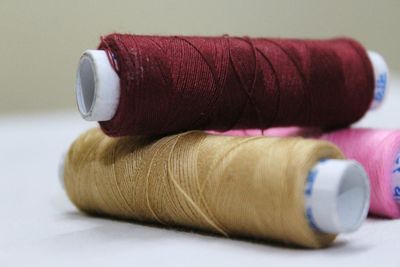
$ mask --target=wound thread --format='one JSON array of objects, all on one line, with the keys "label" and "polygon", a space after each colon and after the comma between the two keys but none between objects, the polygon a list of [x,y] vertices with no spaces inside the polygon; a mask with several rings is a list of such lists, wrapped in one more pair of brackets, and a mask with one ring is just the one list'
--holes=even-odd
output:
[{"label": "wound thread", "polygon": [[118,107],[114,117],[108,121],[100,122],[103,131],[110,136],[143,135],[156,135],[174,133],[194,129],[222,130],[252,128],[266,128],[274,126],[298,126],[331,128],[349,125],[362,117],[370,107],[374,92],[374,74],[365,49],[356,41],[346,38],[326,40],[311,40],[222,37],[146,36],[123,34],[112,34],[103,38],[99,48],[107,51],[110,60],[120,78],[120,95]]},{"label": "wound thread", "polygon": [[328,246],[336,236],[316,231],[308,222],[306,216],[304,194],[309,172],[320,159],[342,159],[342,154],[336,147],[327,142],[294,138],[288,139],[256,137],[250,138],[215,136],[199,132],[189,132],[156,139],[148,137],[109,138],[98,129],[92,129],[79,137],[72,145],[67,155],[64,170],[65,188],[70,198],[78,208],[90,214],[103,215],[119,218],[201,230],[234,237],[246,237],[269,240],[315,248]]},{"label": "wound thread", "polygon": [[369,176],[371,187],[371,200],[369,214],[391,218],[400,218],[400,170],[399,166],[400,140],[400,130],[391,130],[352,128],[322,133],[320,129],[289,127],[287,128],[274,128],[266,130],[234,130],[223,133],[224,135],[245,136],[268,136],[291,137],[299,136],[322,139],[333,143],[340,148],[347,158],[356,160],[362,164]]}]

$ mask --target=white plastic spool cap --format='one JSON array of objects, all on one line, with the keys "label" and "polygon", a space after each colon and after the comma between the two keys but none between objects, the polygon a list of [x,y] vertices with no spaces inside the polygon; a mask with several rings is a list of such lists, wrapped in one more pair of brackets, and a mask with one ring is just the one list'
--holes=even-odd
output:
[{"label": "white plastic spool cap", "polygon": [[112,119],[118,107],[120,94],[120,79],[110,63],[106,52],[101,50],[88,50],[81,56],[78,68],[76,84],[76,94],[77,102],[80,113],[85,120],[92,121],[107,121]]},{"label": "white plastic spool cap", "polygon": [[372,51],[368,51],[368,55],[371,62],[373,68],[375,85],[374,96],[373,100],[371,104],[371,109],[375,109],[379,107],[382,103],[387,92],[389,81],[389,69],[384,59],[381,55],[377,53]]},{"label": "white plastic spool cap", "polygon": [[362,166],[355,161],[349,160],[339,160],[329,159],[320,162],[311,170],[308,179],[305,192],[306,206],[306,213],[311,225],[321,232],[335,234],[354,231],[358,229],[366,217],[369,209],[370,189],[368,176]]}]

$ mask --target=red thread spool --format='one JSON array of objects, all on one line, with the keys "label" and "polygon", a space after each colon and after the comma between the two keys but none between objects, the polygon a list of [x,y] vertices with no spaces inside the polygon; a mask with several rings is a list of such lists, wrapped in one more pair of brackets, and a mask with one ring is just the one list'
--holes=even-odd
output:
[{"label": "red thread spool", "polygon": [[[106,51],[118,75],[113,78],[118,84],[113,90],[119,90],[116,100],[112,102],[108,96],[100,96],[97,104],[92,101],[77,101],[81,112],[86,119],[98,120],[104,132],[112,136],[139,135],[158,135],[194,129],[210,129],[223,131],[231,129],[260,128],[294,125],[308,127],[321,127],[328,128],[345,126],[354,122],[361,118],[369,108],[374,94],[374,72],[366,51],[358,42],[347,38],[324,40],[270,39],[257,38],[213,37],[188,37],[176,36],[172,37],[113,34],[103,38],[99,48]],[[88,82],[81,78],[91,71],[96,72],[96,67],[84,61],[88,58],[82,57],[78,79],[78,95],[97,94],[96,87],[107,86],[103,84],[96,84],[97,79]],[[98,118],[90,118],[91,110],[98,104],[113,106],[114,111]],[[88,84],[91,90],[82,93],[79,89]]]}]

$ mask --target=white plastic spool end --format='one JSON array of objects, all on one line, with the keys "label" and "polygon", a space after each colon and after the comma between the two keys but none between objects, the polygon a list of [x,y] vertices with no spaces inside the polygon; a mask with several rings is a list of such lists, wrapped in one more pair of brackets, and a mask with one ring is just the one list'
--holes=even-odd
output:
[{"label": "white plastic spool end", "polygon": [[375,84],[374,97],[370,108],[375,109],[379,107],[382,103],[384,99],[387,94],[387,91],[389,83],[389,70],[388,66],[383,57],[379,54],[373,51],[368,51],[368,55],[372,65],[374,73]]},{"label": "white plastic spool end", "polygon": [[362,166],[355,161],[349,160],[340,160],[328,159],[317,163],[314,168],[310,171],[305,190],[306,206],[306,215],[311,225],[321,232],[335,234],[355,231],[359,228],[366,217],[369,209],[370,192],[370,188],[368,176]]},{"label": "white plastic spool end", "polygon": [[110,63],[106,52],[102,50],[86,50],[80,58],[78,69],[76,83],[76,96],[79,112],[85,120],[92,121],[107,121],[112,119],[116,112],[119,103],[120,93],[120,82],[119,77]]}]

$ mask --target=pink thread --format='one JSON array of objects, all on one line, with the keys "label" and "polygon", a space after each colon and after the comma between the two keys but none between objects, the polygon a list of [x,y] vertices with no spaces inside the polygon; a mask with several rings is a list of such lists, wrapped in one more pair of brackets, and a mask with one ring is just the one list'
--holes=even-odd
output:
[{"label": "pink thread", "polygon": [[[371,189],[371,200],[369,214],[391,218],[400,218],[400,204],[394,198],[394,189],[392,175],[395,170],[394,166],[400,151],[400,130],[356,129],[358,128],[345,129],[322,134],[320,130],[294,127],[288,127],[286,128],[273,128],[266,130],[259,130],[255,129],[249,130],[231,130],[222,134],[242,136],[282,136],[286,137],[293,136],[300,136],[310,138],[317,138],[329,141],[338,146],[343,152],[347,158],[356,160],[362,164],[370,177]],[[212,132],[220,134],[222,133]]]}]

